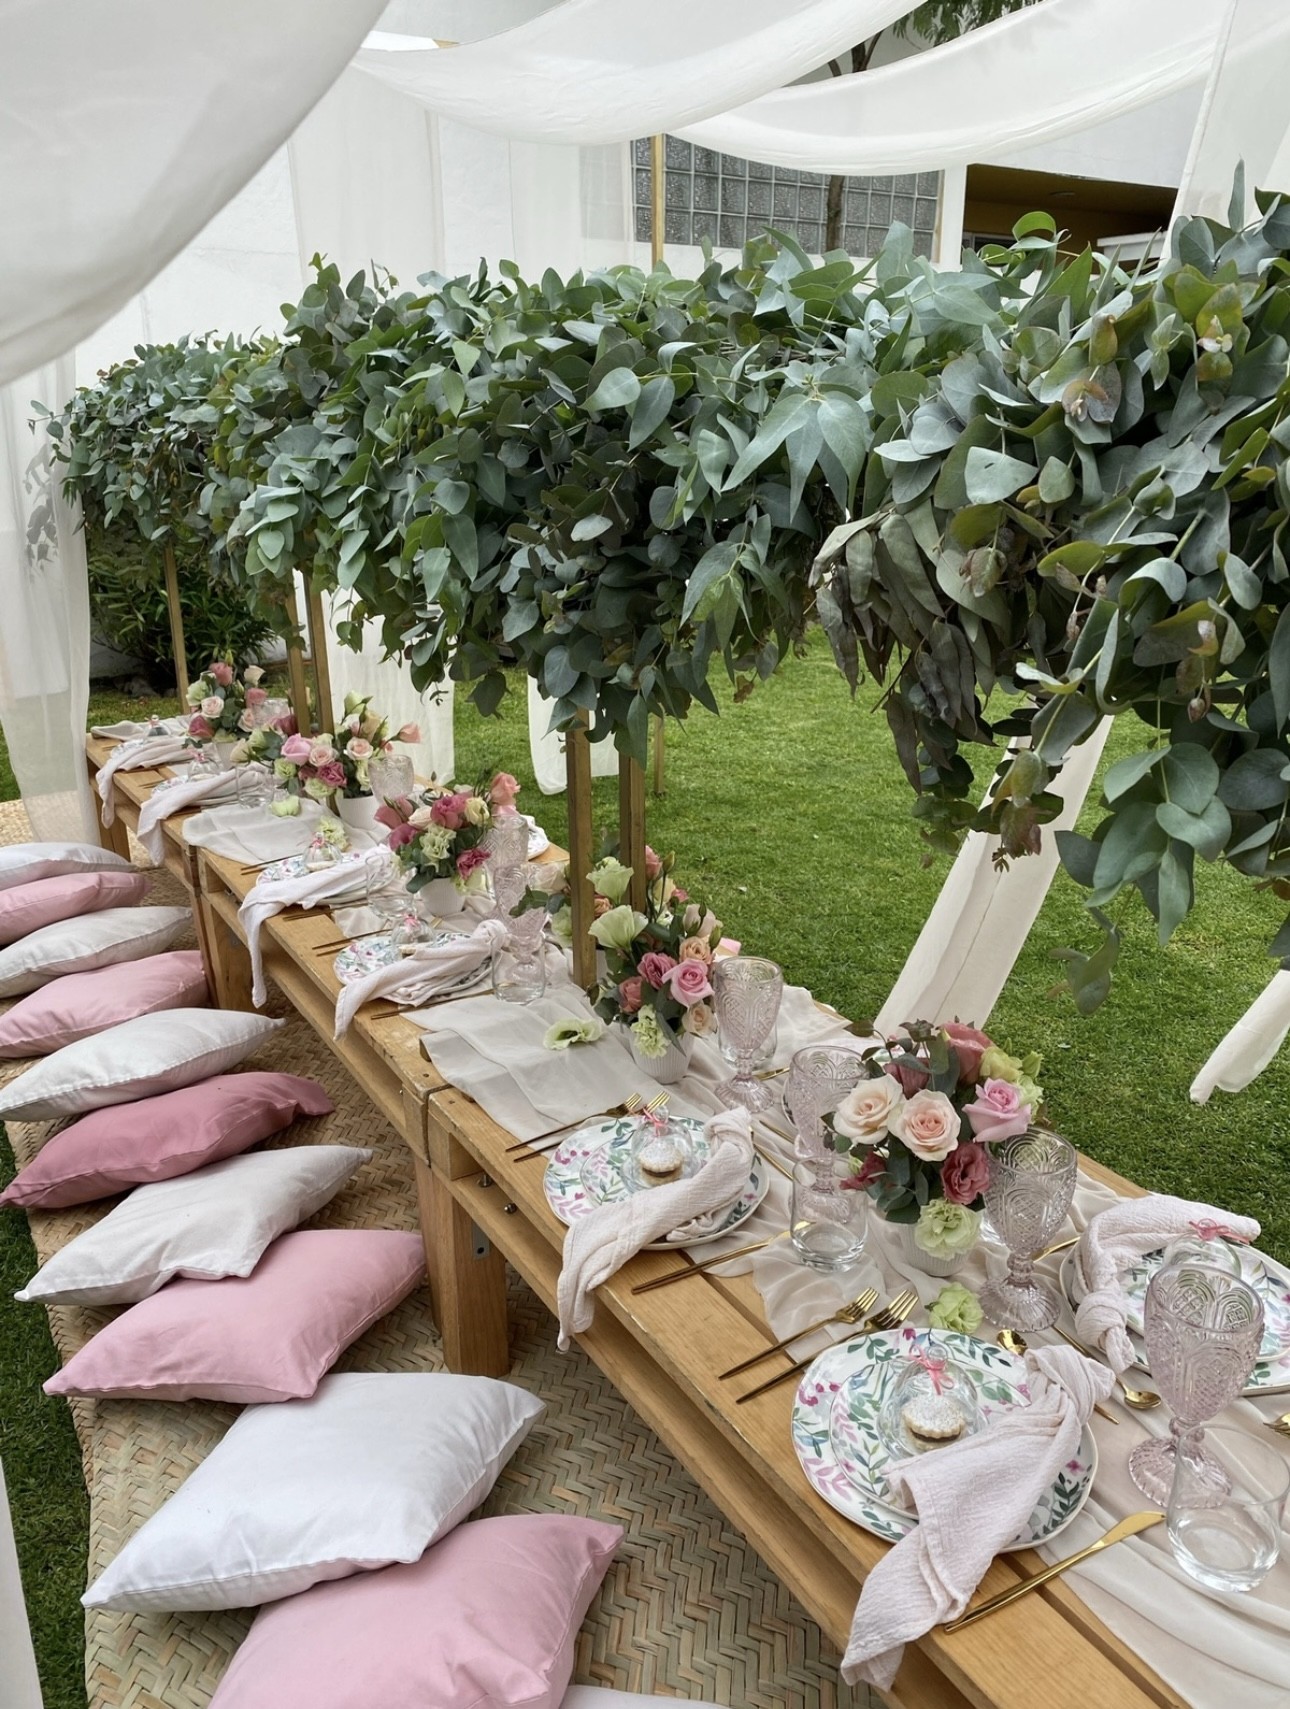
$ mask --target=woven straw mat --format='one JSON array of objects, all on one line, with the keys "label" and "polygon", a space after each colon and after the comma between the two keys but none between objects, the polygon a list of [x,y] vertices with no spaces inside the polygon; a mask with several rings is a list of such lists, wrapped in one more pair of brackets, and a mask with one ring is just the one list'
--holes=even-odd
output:
[{"label": "woven straw mat", "polygon": [[[510,1274],[513,1365],[509,1379],[543,1398],[547,1410],[502,1474],[480,1513],[568,1512],[622,1524],[626,1538],[580,1633],[575,1674],[577,1682],[719,1702],[734,1709],[858,1709],[874,1700],[841,1684],[836,1656],[814,1623],[587,1357],[556,1351],[553,1319],[525,1284]],[[238,1410],[223,1404],[72,1400],[91,1504],[88,1571],[94,1578],[218,1442]],[[86,1611],[86,1678],[90,1709],[204,1709],[253,1616],[251,1611],[168,1615]],[[272,998],[268,1009],[289,1022],[247,1065],[314,1076],[337,1105],[332,1116],[298,1124],[271,1144],[328,1142],[372,1148],[374,1156],[310,1226],[417,1228],[415,1198],[406,1148],[307,1024]],[[424,1286],[365,1334],[337,1363],[340,1370],[435,1371],[443,1364]],[[111,1206],[109,1202],[84,1209],[33,1214],[29,1221],[41,1263]],[[65,1360],[113,1315],[101,1309],[56,1306],[49,1311],[55,1344]],[[11,1124],[8,1132],[21,1167],[52,1131],[46,1124]],[[0,805],[0,843],[28,836],[20,807]],[[162,872],[148,900],[174,904],[188,900],[177,880]],[[26,1065],[3,1063],[0,1084]]]}]

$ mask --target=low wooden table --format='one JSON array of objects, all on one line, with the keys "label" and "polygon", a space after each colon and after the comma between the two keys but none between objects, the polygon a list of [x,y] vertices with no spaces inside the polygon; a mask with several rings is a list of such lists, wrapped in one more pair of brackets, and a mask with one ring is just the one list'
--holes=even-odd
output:
[{"label": "low wooden table", "polygon": [[[807,1484],[790,1441],[791,1386],[786,1385],[739,1409],[715,1373],[768,1343],[760,1299],[750,1277],[701,1280],[635,1297],[631,1286],[675,1264],[677,1255],[643,1253],[597,1291],[597,1318],[579,1343],[840,1648],[844,1647],[861,1583],[888,1547],[836,1514]],[[332,1040],[338,983],[332,970],[336,929],[328,913],[316,911],[276,915],[262,931],[266,973],[327,1043],[406,1141],[412,1156],[435,1311],[450,1369],[503,1376],[510,1364],[504,1266],[509,1261],[553,1310],[564,1230],[547,1205],[537,1164],[507,1153],[514,1140],[463,1093],[446,1084],[420,1049],[420,1036],[409,1022],[374,1005],[361,1011],[344,1040]],[[951,1636],[935,1630],[908,1650],[889,1701],[912,1709],[1185,1709],[1184,1701],[1107,1629],[1060,1579],[1007,1610]],[[255,879],[238,864],[198,851],[196,900],[221,1005],[249,1007],[249,964],[236,907]],[[982,1594],[1000,1591],[1043,1565],[1035,1553],[997,1558],[982,1584]],[[1085,1159],[1083,1167],[1126,1194],[1141,1190]]]}]

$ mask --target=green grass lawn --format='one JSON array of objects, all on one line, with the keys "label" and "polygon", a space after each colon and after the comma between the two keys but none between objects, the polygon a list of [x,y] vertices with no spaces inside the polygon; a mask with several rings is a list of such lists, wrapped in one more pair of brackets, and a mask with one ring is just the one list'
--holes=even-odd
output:
[{"label": "green grass lawn", "polygon": [[[667,733],[667,795],[648,803],[650,841],[659,851],[676,850],[680,882],[713,905],[734,937],[781,962],[789,976],[853,1016],[874,1014],[889,990],[943,881],[945,861],[925,871],[909,793],[871,687],[852,703],[820,637],[740,708],[721,688],[722,716],[697,715]],[[1134,896],[1116,907],[1125,942],[1111,999],[1093,1018],[1080,1018],[1069,999],[1047,994],[1061,973],[1051,949],[1093,944],[1095,931],[1074,884],[1059,875],[991,1022],[990,1032],[1009,1050],[1040,1049],[1053,1123],[1085,1151],[1153,1189],[1204,1199],[1260,1217],[1268,1250],[1290,1260],[1290,1054],[1285,1054],[1245,1093],[1193,1107],[1186,1092],[1196,1069],[1274,970],[1265,949],[1284,908],[1230,871],[1203,869],[1197,910],[1164,952],[1155,948],[1154,923]],[[0,1212],[0,1393],[0,1446],[10,1486],[49,1709],[83,1705],[79,1660],[86,1504],[74,1438],[65,1408],[38,1395],[55,1359],[41,1310],[12,1306],[8,1297],[35,1266],[24,1218]],[[521,801],[560,843],[568,829],[563,797],[540,798],[529,769],[524,685],[517,681],[497,720],[485,721],[465,707],[457,715],[457,771],[467,779],[486,766],[502,764],[525,783]],[[90,706],[93,723],[171,706],[102,694]],[[1143,744],[1143,730],[1126,722],[1112,734],[1106,765]],[[596,785],[598,828],[612,828],[617,786],[607,779]],[[16,794],[0,749],[0,796]]]}]

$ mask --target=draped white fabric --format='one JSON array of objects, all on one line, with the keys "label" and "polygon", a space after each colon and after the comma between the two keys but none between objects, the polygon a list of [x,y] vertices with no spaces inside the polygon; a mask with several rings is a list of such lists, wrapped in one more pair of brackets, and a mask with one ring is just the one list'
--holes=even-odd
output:
[{"label": "draped white fabric", "polygon": [[1244,162],[1247,216],[1254,215],[1254,188],[1286,188],[1289,164],[1290,118],[1283,95],[1290,69],[1290,11],[1282,0],[1229,0],[1222,21],[1226,36],[1210,72],[1199,119],[1179,187],[1174,215],[1195,214],[1226,220],[1236,166]]},{"label": "draped white fabric", "polygon": [[[371,695],[376,709],[389,718],[394,729],[413,722],[420,726],[422,741],[403,750],[410,754],[419,777],[449,780],[456,774],[453,720],[454,693],[451,681],[423,696],[413,687],[409,672],[397,662],[383,659],[378,625],[368,624],[365,628],[360,652],[338,644],[329,648],[328,657],[337,713],[346,694]],[[332,618],[345,615],[342,601],[332,600]]]},{"label": "draped white fabric", "polygon": [[0,1702],[8,1709],[42,1709],[42,1699],[26,1613],[2,1465],[0,1465]]},{"label": "draped white fabric", "polygon": [[[539,791],[547,795],[562,793],[566,788],[565,737],[549,727],[554,703],[541,693],[531,677],[528,682],[528,712],[531,761]],[[593,778],[615,776],[618,770],[618,753],[612,742],[607,740],[590,744],[591,772]]]},{"label": "draped white fabric", "polygon": [[32,396],[64,397],[73,389],[74,367],[70,356],[0,390],[0,658],[0,722],[21,793],[37,840],[98,840],[83,754],[88,702],[89,606],[84,537],[62,495],[61,482],[50,477],[47,437],[40,423],[30,427]]},{"label": "draped white fabric", "polygon": [[994,153],[1087,129],[1103,118],[1133,109],[1205,77],[1225,15],[1211,0],[1047,0],[924,53],[859,74],[786,88],[704,122],[679,126],[677,133],[703,146],[777,165],[830,173],[863,174],[907,173],[969,163]]},{"label": "draped white fabric", "polygon": [[0,227],[7,235],[0,257],[0,381],[12,379],[67,350],[124,304],[245,184],[336,77],[381,10],[383,0],[352,0],[344,6],[321,7],[308,0],[102,0],[88,7],[69,0],[2,0],[0,15]]},{"label": "draped white fabric", "polygon": [[563,4],[503,34],[442,51],[423,37],[374,33],[355,57],[354,66],[471,128],[546,144],[610,142],[670,130],[722,112],[815,69],[910,11],[917,0],[706,0],[650,0],[566,0]]}]

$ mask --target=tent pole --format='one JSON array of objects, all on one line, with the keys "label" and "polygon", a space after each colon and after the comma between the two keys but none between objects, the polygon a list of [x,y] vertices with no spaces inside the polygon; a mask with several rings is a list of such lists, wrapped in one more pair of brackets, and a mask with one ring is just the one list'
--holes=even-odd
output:
[{"label": "tent pole", "polygon": [[168,540],[163,548],[164,576],[176,680],[181,707],[186,706],[189,681],[177,569],[172,545]]},{"label": "tent pole", "polygon": [[[665,256],[666,163],[664,135],[656,135],[651,138],[651,178],[652,200],[651,237],[651,259],[653,266],[661,263]],[[664,718],[660,715],[653,720],[653,792],[656,797],[663,795],[665,784],[665,735]]]},{"label": "tent pole", "polygon": [[594,915],[594,893],[587,876],[594,863],[591,765],[587,726],[587,713],[583,712],[566,736],[566,792],[569,826],[568,834],[570,858],[568,872],[572,921],[572,970],[574,983],[586,990],[596,982],[596,943],[588,934]]},{"label": "tent pole", "polygon": [[299,733],[309,735],[312,730],[307,684],[303,660],[303,644],[300,632],[299,610],[293,580],[283,592],[283,603],[288,631],[286,642],[291,704]]}]

